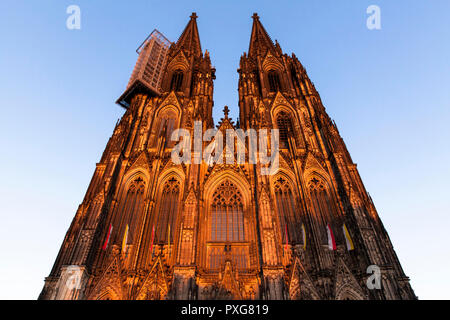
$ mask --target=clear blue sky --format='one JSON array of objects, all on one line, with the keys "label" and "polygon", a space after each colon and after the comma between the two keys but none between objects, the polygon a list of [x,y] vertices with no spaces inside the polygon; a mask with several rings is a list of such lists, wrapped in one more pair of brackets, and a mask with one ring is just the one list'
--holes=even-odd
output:
[{"label": "clear blue sky", "polygon": [[[320,94],[330,116],[335,120],[386,227],[403,266],[419,299],[450,298],[448,273],[450,260],[449,232],[450,220],[449,170],[450,106],[450,2],[446,0],[385,1],[381,0],[237,1],[103,1],[97,0],[39,1],[1,0],[0,7],[0,90],[1,95],[0,158],[0,299],[36,299],[51,268],[68,227],[83,197],[95,167],[117,120],[124,111],[114,103],[125,87],[137,57],[135,49],[155,27],[175,42],[188,21],[190,13],[196,10],[203,51],[208,48],[217,71],[214,117],[217,123],[224,105],[229,105],[233,118],[237,115],[237,71],[240,55],[248,49],[253,12],[258,12],[262,22],[273,39],[277,39],[285,53],[294,52],[303,63]],[[381,7],[382,30],[370,32],[366,27],[366,9],[371,3]],[[66,25],[66,9],[71,3],[81,7],[81,30],[67,30]]]}]

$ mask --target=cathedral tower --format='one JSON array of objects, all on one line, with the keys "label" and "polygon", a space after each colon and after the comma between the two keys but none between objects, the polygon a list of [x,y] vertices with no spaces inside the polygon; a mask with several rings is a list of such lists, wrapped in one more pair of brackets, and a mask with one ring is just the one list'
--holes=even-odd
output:
[{"label": "cathedral tower", "polygon": [[[96,169],[86,194],[67,233],[53,268],[39,299],[415,299],[414,295],[376,211],[334,122],[328,116],[316,90],[296,56],[284,54],[279,44],[273,42],[255,13],[248,52],[241,57],[239,71],[239,121],[235,124],[228,116],[228,107],[224,108],[224,116],[215,127],[212,117],[214,70],[208,51],[202,52],[195,12],[177,42],[171,43],[157,31],[140,46],[138,61],[126,90],[117,102],[127,110],[116,126]],[[209,161],[201,151],[210,145],[205,136],[208,129],[214,129],[212,137],[226,136],[227,130],[244,132],[279,129],[279,168],[267,175],[261,174],[262,164],[250,162],[252,147],[244,135],[245,162],[236,161],[237,147],[214,153],[215,159],[231,157],[232,161]],[[192,138],[200,131],[203,141],[193,143],[192,160],[176,164],[171,156],[178,143],[172,140],[176,129],[184,129]],[[380,286],[368,287],[368,268],[380,272]]]}]

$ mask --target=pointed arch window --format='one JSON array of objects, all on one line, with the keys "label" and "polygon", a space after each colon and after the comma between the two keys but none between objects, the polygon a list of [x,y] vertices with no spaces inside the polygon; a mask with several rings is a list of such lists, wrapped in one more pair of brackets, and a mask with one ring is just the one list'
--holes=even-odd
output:
[{"label": "pointed arch window", "polygon": [[254,71],[253,74],[254,79],[256,79],[257,86],[259,94],[262,95],[262,91],[260,90],[262,90],[261,81],[259,73],[260,72]]},{"label": "pointed arch window", "polygon": [[[293,193],[289,184],[284,178],[280,177],[276,181],[274,185],[276,203],[278,211],[279,219],[284,241],[287,237],[289,243],[298,243],[302,238],[300,233],[301,231],[301,223],[298,210]],[[287,235],[285,234],[287,229]]]},{"label": "pointed arch window", "polygon": [[170,146],[174,144],[176,142],[172,141],[171,142],[171,138],[172,132],[176,129],[177,123],[177,114],[172,110],[168,110],[164,112],[159,116],[159,125],[158,123],[156,127],[157,129],[157,137],[165,136],[165,146]]},{"label": "pointed arch window", "polygon": [[245,241],[244,220],[242,198],[240,193],[236,187],[229,181],[226,181],[220,185],[215,192],[213,196],[212,212],[211,219],[211,228],[210,241]]},{"label": "pointed arch window", "polygon": [[[162,191],[160,204],[159,208],[159,213],[155,227],[155,243],[163,244],[168,243],[170,237],[170,243],[173,243],[174,239],[175,225],[178,213],[179,203],[180,188],[180,184],[178,180],[174,178],[170,178],[165,184]],[[169,234],[169,225],[170,226],[170,236]]]},{"label": "pointed arch window", "polygon": [[[128,233],[128,243],[133,243],[136,239],[138,231],[138,227],[141,222],[143,208],[144,204],[144,200],[145,182],[141,177],[138,177],[133,180],[129,186],[124,200],[122,204],[121,212],[123,212],[124,222],[122,226],[123,233],[127,224],[129,228]],[[119,234],[119,238],[123,236],[123,234]]]},{"label": "pointed arch window", "polygon": [[280,147],[283,148],[288,148],[288,137],[292,135],[296,139],[296,135],[294,129],[293,123],[291,117],[284,111],[282,111],[278,113],[276,120],[279,131]]},{"label": "pointed arch window", "polygon": [[235,266],[240,270],[244,270],[249,267],[248,246],[246,243],[247,237],[245,229],[244,216],[244,207],[241,193],[232,182],[226,180],[217,188],[213,195],[211,210],[208,255],[208,265],[210,270],[216,270],[220,268],[226,259],[230,259]]},{"label": "pointed arch window", "polygon": [[182,70],[180,69],[178,69],[173,72],[171,81],[170,86],[170,91],[174,91],[176,92],[181,91],[183,80],[184,75]]},{"label": "pointed arch window", "polygon": [[279,76],[277,72],[273,70],[270,70],[268,73],[269,88],[270,92],[274,92],[281,91],[281,86]]},{"label": "pointed arch window", "polygon": [[[334,206],[328,192],[325,184],[323,181],[316,178],[312,178],[308,184],[313,213],[314,213],[314,219],[316,222],[316,227],[319,228],[318,233],[320,235],[320,239],[324,244],[327,243],[326,225],[329,224],[333,227],[333,223],[336,219],[334,212],[335,212]],[[335,237],[338,238],[340,237],[340,233],[334,233]]]}]

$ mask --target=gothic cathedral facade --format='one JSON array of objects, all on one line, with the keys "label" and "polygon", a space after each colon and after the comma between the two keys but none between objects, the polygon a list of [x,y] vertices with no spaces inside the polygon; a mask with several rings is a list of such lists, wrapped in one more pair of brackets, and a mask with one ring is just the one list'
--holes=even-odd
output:
[{"label": "gothic cathedral facade", "polygon": [[[202,52],[195,12],[178,40],[168,45],[166,58],[155,66],[161,69],[159,90],[145,90],[145,85],[130,86],[124,99],[126,111],[118,123],[96,168],[85,196],[67,233],[51,272],[38,299],[315,299],[416,299],[415,295],[404,273],[388,236],[336,126],[326,112],[319,95],[304,68],[295,55],[284,54],[279,44],[272,40],[254,13],[249,50],[241,56],[239,70],[239,120],[235,123],[229,118],[227,106],[220,122],[215,126],[212,116],[214,72],[208,51]],[[193,133],[196,120],[201,122],[203,131],[216,127],[220,132],[229,129],[279,129],[279,167],[274,174],[261,175],[260,164],[248,163],[248,152],[245,163],[173,163],[171,155],[175,142],[170,139],[172,131],[181,127]],[[379,276],[379,285],[371,288],[368,284],[370,266],[375,266],[373,276]]]}]

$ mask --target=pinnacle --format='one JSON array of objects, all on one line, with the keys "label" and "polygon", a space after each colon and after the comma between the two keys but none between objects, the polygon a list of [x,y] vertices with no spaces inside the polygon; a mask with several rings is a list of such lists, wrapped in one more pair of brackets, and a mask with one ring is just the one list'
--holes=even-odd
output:
[{"label": "pinnacle", "polygon": [[216,127],[219,128],[223,125],[228,126],[226,125],[231,125],[232,129],[233,128],[235,127],[234,120],[233,122],[232,118],[229,118],[229,114],[230,110],[229,110],[228,106],[225,105],[223,110],[224,116],[224,117],[220,119],[220,120]]},{"label": "pinnacle", "polygon": [[225,105],[224,109],[223,110],[225,116],[227,119],[229,114],[229,110],[228,106]]},{"label": "pinnacle", "polygon": [[250,42],[248,53],[249,56],[256,54],[261,51],[265,52],[268,48],[274,52],[276,52],[274,44],[267,32],[261,23],[258,14],[254,13],[252,17],[253,19],[253,23]]},{"label": "pinnacle", "polygon": [[188,23],[183,32],[179,38],[177,42],[177,46],[183,48],[187,51],[197,56],[202,55],[200,40],[196,20],[198,18],[197,13],[193,12]]}]

